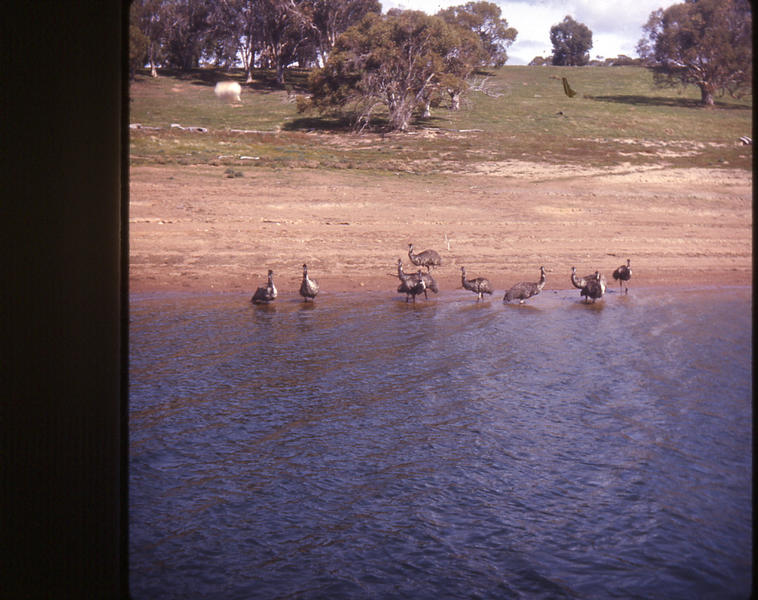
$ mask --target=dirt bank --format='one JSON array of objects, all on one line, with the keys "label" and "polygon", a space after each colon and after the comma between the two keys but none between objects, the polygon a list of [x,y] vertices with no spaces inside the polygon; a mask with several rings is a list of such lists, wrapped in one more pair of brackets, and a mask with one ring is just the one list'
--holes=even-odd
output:
[{"label": "dirt bank", "polygon": [[578,170],[531,163],[498,164],[478,173],[424,176],[373,174],[349,171],[238,169],[244,176],[228,178],[223,167],[135,166],[130,173],[130,290],[252,291],[265,280],[266,269],[273,268],[281,293],[296,293],[305,261],[324,291],[395,290],[396,261],[400,257],[409,271],[408,242],[413,242],[417,251],[433,247],[443,256],[443,267],[434,273],[442,289],[460,287],[460,266],[465,266],[468,276],[487,276],[499,291],[521,280],[537,280],[541,264],[548,269],[547,289],[569,288],[570,266],[576,266],[580,275],[599,269],[610,279],[613,269],[631,258],[635,285],[752,285],[752,173],[743,170],[651,169]]}]

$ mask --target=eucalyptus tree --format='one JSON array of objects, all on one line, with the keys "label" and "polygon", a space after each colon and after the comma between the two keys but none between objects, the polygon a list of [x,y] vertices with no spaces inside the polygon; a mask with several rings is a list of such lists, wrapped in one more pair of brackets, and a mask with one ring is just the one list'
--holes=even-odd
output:
[{"label": "eucalyptus tree", "polygon": [[588,64],[590,57],[588,52],[592,47],[592,32],[586,25],[578,22],[571,17],[567,15],[562,22],[551,27],[550,32],[550,39],[553,46],[552,64],[558,66],[583,66]]},{"label": "eucalyptus tree", "polygon": [[714,95],[728,93],[736,98],[752,90],[752,17],[750,3],[746,0],[688,0],[683,3],[672,5],[665,10],[659,9],[652,12],[643,30],[645,34],[638,44],[637,52],[645,61],[654,65],[654,80],[661,86],[694,85],[700,88],[702,105],[714,105]]},{"label": "eucalyptus tree", "polygon": [[163,62],[163,46],[168,24],[167,11],[164,7],[165,2],[161,0],[135,0],[130,7],[130,60],[135,68],[149,64],[152,77],[157,77],[157,66]]},{"label": "eucalyptus tree", "polygon": [[256,63],[256,57],[261,53],[263,34],[263,20],[260,0],[220,0],[211,5],[212,7],[210,19],[212,46],[218,62],[224,62],[228,64],[236,64],[240,61],[246,77],[246,84],[253,81],[252,73]]},{"label": "eucalyptus tree", "polygon": [[515,41],[518,31],[508,25],[507,19],[501,17],[501,10],[499,6],[491,2],[481,1],[472,1],[464,5],[451,7],[436,13],[448,23],[470,30],[480,38],[483,55],[482,66],[501,67],[508,61],[507,48]]},{"label": "eucalyptus tree", "polygon": [[330,56],[324,67],[313,71],[310,78],[311,98],[309,104],[322,112],[338,111],[352,114],[356,128],[364,128],[374,116],[386,109],[390,130],[403,131],[408,130],[414,112],[426,108],[433,94],[457,81],[465,70],[466,55],[461,28],[449,25],[442,18],[415,11],[392,10],[385,15],[370,13],[358,24],[348,29],[338,38]]},{"label": "eucalyptus tree", "polygon": [[270,67],[276,70],[276,79],[280,86],[284,84],[285,68],[298,58],[301,49],[312,42],[311,28],[307,20],[303,18],[303,10],[306,0],[258,0],[259,13],[261,20],[262,60],[267,62]]},{"label": "eucalyptus tree", "polygon": [[360,22],[366,14],[371,13],[381,14],[382,10],[381,3],[377,0],[307,0],[304,7],[310,20],[310,25],[315,35],[317,51],[322,64],[325,63],[339,35],[352,26]]},{"label": "eucalyptus tree", "polygon": [[[217,66],[229,69],[237,64],[241,57],[246,73],[250,72],[248,68],[249,61],[244,60],[250,56],[246,51],[245,20],[246,14],[255,13],[253,0],[220,0],[209,4],[209,11],[207,25],[207,48],[205,58],[213,61]],[[245,8],[254,9],[246,12]]]},{"label": "eucalyptus tree", "polygon": [[128,62],[130,79],[134,78],[137,69],[144,66],[147,60],[149,44],[149,40],[140,27],[140,23],[139,6],[135,3],[130,7],[129,18],[129,53]]},{"label": "eucalyptus tree", "polygon": [[162,43],[167,63],[172,66],[185,71],[199,66],[200,59],[207,50],[208,42],[208,19],[210,12],[210,4],[204,0],[164,0],[160,5],[160,10],[164,20]]},{"label": "eucalyptus tree", "polygon": [[246,77],[246,83],[253,83],[252,71],[255,66],[256,54],[262,49],[262,20],[258,8],[258,0],[234,0],[236,5],[235,28],[239,54]]}]

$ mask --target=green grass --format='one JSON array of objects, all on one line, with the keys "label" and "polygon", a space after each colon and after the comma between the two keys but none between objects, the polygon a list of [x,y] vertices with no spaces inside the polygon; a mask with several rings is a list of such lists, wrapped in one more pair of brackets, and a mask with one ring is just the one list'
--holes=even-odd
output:
[{"label": "green grass", "polygon": [[[752,96],[739,100],[718,97],[716,108],[699,107],[699,89],[662,89],[654,86],[651,72],[639,67],[538,67],[516,66],[499,69],[473,78],[480,83],[485,77],[484,92],[473,90],[466,95],[462,110],[453,113],[443,106],[433,110],[432,118],[416,122],[410,134],[352,134],[340,119],[298,114],[294,95],[302,92],[307,73],[298,70],[291,75],[289,91],[273,86],[271,73],[258,73],[255,84],[243,85],[242,106],[231,106],[216,99],[212,92],[216,80],[231,78],[227,74],[205,69],[187,75],[165,74],[155,79],[140,73],[130,88],[130,122],[160,130],[130,130],[131,164],[198,164],[325,168],[432,173],[443,171],[467,172],[483,164],[515,160],[598,166],[664,164],[676,167],[723,167],[752,169],[752,147],[738,144],[739,136],[752,135]],[[208,128],[208,133],[193,133],[170,128],[170,123]],[[564,94],[560,78],[566,76],[577,95],[570,99]],[[233,133],[231,129],[255,130],[255,133]],[[242,83],[240,72],[230,76]]]}]

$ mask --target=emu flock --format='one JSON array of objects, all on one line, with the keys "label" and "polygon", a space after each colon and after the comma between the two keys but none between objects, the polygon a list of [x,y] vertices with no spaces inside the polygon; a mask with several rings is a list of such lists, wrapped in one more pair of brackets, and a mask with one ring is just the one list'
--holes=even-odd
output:
[{"label": "emu flock", "polygon": [[[440,254],[434,250],[426,250],[416,254],[412,242],[408,248],[408,255],[411,262],[417,268],[416,272],[405,273],[401,257],[397,262],[397,276],[400,282],[397,288],[397,292],[406,296],[407,303],[411,298],[414,304],[417,296],[423,293],[428,299],[428,290],[438,294],[439,288],[431,273],[432,269],[442,265]],[[570,281],[574,287],[578,288],[585,303],[594,302],[606,293],[607,283],[604,275],[598,271],[580,278],[576,274],[576,267],[571,267]],[[517,300],[521,305],[528,299],[539,294],[545,286],[546,278],[546,268],[540,265],[540,279],[536,282],[519,282],[506,291],[503,300],[504,304]],[[485,294],[492,295],[494,290],[489,280],[483,277],[468,279],[466,275],[466,268],[461,266],[461,284],[463,288],[477,294],[477,302],[482,301]],[[273,280],[274,271],[269,270],[267,284],[258,288],[250,300],[255,304],[268,304],[276,299],[278,292]],[[299,293],[306,301],[314,299],[319,292],[319,284],[309,277],[307,264],[303,264],[303,274]],[[619,292],[628,293],[632,271],[629,258],[625,265],[619,266],[612,274],[613,278],[619,282]]]}]

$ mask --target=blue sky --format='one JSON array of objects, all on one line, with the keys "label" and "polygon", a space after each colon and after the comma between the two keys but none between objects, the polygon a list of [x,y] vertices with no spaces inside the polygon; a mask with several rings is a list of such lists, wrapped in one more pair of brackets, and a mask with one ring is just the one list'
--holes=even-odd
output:
[{"label": "blue sky", "polygon": [[[548,56],[553,52],[549,37],[550,27],[562,21],[567,14],[589,27],[593,34],[593,47],[590,51],[591,59],[599,56],[606,58],[622,54],[636,57],[635,47],[642,36],[642,26],[646,23],[651,12],[659,8],[665,8],[679,2],[662,0],[489,0],[501,7],[501,17],[505,18],[510,26],[518,30],[517,40],[508,49],[509,65],[527,64],[536,56]],[[466,4],[468,0],[380,0],[385,11],[391,8],[421,10],[429,14],[434,14],[443,8]]]}]

